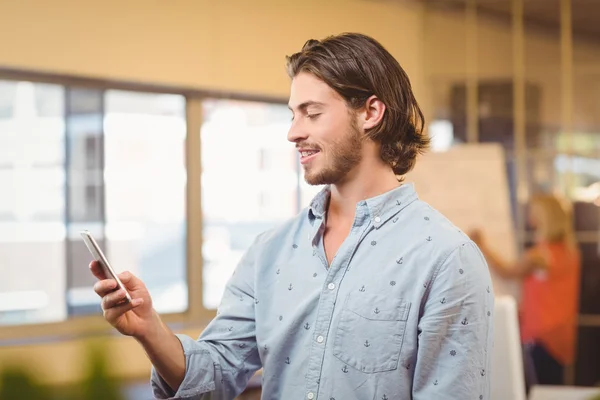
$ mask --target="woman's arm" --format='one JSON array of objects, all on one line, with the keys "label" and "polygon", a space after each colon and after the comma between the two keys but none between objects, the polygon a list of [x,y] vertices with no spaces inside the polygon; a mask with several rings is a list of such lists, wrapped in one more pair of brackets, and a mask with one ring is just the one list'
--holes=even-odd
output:
[{"label": "woman's arm", "polygon": [[548,266],[545,258],[541,250],[535,247],[530,249],[518,260],[512,263],[507,261],[500,255],[491,249],[483,239],[482,234],[477,231],[472,233],[471,238],[477,245],[486,259],[490,267],[500,276],[507,279],[519,279],[524,277],[539,269],[545,270]]}]

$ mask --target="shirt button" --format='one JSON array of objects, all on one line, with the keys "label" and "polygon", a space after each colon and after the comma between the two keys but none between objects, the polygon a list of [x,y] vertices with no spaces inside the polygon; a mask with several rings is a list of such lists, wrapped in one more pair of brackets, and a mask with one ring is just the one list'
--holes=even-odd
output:
[{"label": "shirt button", "polygon": [[307,394],[307,398],[310,400],[314,399],[314,393],[310,392]]},{"label": "shirt button", "polygon": [[320,336],[317,337],[317,341],[318,343],[322,343],[324,341],[324,337],[320,335]]},{"label": "shirt button", "polygon": [[379,223],[381,220],[382,219],[378,216],[377,215],[374,219],[376,223]]},{"label": "shirt button", "polygon": [[328,285],[328,289],[332,290],[335,289],[335,284],[333,283],[329,283]]}]

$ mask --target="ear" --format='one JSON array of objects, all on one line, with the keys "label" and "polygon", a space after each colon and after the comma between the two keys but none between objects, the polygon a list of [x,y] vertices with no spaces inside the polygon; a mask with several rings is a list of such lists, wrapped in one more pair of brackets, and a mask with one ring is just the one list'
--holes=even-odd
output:
[{"label": "ear", "polygon": [[378,98],[374,94],[368,98],[364,106],[362,115],[361,115],[363,127],[365,131],[372,129],[381,123],[386,110],[385,104]]}]

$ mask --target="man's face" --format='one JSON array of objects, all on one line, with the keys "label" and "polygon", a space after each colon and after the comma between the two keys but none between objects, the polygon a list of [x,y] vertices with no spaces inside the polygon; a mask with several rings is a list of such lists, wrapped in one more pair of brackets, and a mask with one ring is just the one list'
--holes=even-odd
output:
[{"label": "man's face", "polygon": [[293,114],[292,125],[288,134],[288,140],[295,143],[300,155],[300,161],[304,169],[306,182],[312,185],[331,184],[339,183],[344,179],[348,172],[357,166],[362,158],[363,136],[357,125],[355,114],[351,112],[342,97],[325,83],[311,74],[302,72],[292,80],[290,99],[288,104]]}]

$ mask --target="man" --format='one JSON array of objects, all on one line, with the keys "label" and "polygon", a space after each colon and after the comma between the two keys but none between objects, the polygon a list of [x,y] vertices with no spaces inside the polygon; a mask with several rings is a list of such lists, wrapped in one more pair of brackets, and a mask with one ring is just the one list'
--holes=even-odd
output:
[{"label": "man", "polygon": [[[309,40],[300,52],[288,57],[288,72],[292,79],[289,105],[294,118],[287,138],[297,146],[307,183],[327,185],[297,217],[280,227],[258,236],[243,258],[228,283],[218,313],[197,341],[171,332],[152,309],[151,300],[142,282],[127,271],[120,276],[135,300],[131,305],[119,304],[124,293],[110,292],[116,287],[112,280],[100,280],[94,288],[103,299],[105,318],[123,334],[134,336],[146,351],[154,366],[152,380],[155,395],[159,398],[204,399],[232,399],[243,390],[253,373],[263,367],[263,399],[381,399],[488,399],[492,333],[493,297],[489,273],[482,255],[472,241],[436,211],[418,199],[412,185],[402,184],[400,177],[413,168],[417,155],[426,149],[429,141],[422,132],[423,118],[406,75],[396,60],[374,39],[358,34],[343,34],[320,41]],[[103,279],[96,264],[91,265],[94,274]]]}]

